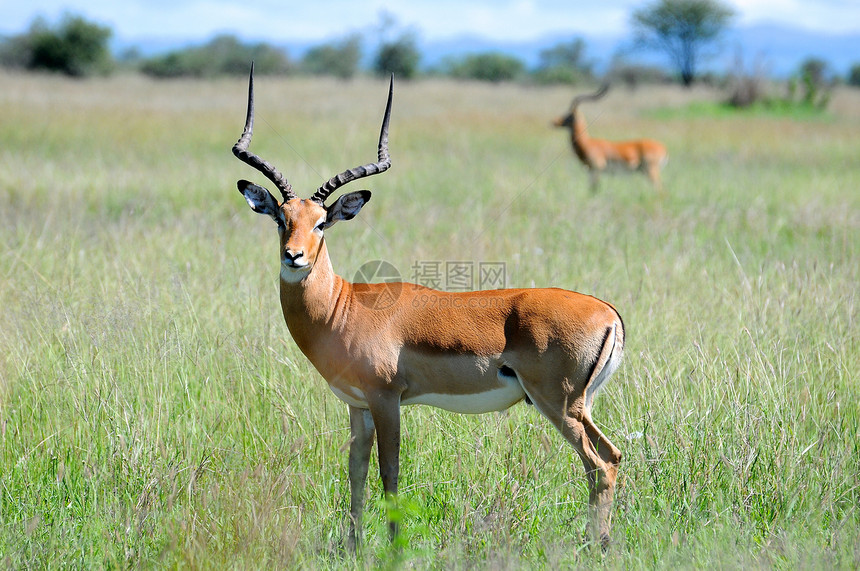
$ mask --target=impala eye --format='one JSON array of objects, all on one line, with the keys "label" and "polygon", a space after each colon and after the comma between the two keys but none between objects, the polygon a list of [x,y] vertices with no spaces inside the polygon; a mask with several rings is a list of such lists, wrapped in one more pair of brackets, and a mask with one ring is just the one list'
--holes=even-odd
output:
[{"label": "impala eye", "polygon": [[321,220],[315,227],[314,230],[316,230],[322,233],[324,231],[325,225],[325,220]]}]

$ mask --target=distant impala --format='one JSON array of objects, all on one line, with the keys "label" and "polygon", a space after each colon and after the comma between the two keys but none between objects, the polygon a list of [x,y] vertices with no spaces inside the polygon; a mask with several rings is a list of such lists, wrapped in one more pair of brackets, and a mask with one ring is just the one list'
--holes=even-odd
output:
[{"label": "distant impala", "polygon": [[[324,235],[335,222],[352,219],[371,198],[367,189],[345,194],[326,207],[328,195],[348,182],[389,169],[388,132],[393,90],[392,80],[379,140],[378,162],[347,170],[322,185],[309,199],[298,198],[285,177],[269,163],[248,151],[254,122],[253,75],[252,66],[245,131],[232,150],[237,157],[261,172],[282,192],[282,203],[261,186],[241,179],[237,186],[254,212],[268,215],[277,223],[280,240],[280,298],[283,315],[296,344],[326,380],[331,390],[348,405],[350,418],[349,478],[351,491],[349,545],[354,550],[364,504],[364,491],[373,439],[376,432],[380,471],[385,494],[393,498],[397,491],[400,441],[400,405],[427,404],[462,413],[481,413],[505,409],[525,399],[549,419],[581,456],[588,477],[593,534],[605,545],[609,539],[611,508],[621,453],[593,423],[590,411],[595,394],[621,362],[625,327],[612,305],[589,296],[560,289],[520,289],[451,293],[403,283],[353,284],[334,274]],[[377,299],[396,292],[391,303],[377,304]],[[396,522],[388,522],[392,538],[397,532]]]},{"label": "distant impala", "polygon": [[579,159],[589,170],[592,191],[597,191],[600,173],[608,168],[615,166],[632,171],[638,170],[646,173],[656,189],[661,190],[660,172],[668,160],[667,150],[663,144],[651,139],[641,139],[619,142],[593,138],[589,136],[584,118],[577,108],[580,102],[599,99],[605,95],[609,88],[608,84],[604,84],[599,90],[592,94],[580,95],[573,99],[569,114],[553,121],[554,126],[569,128],[574,152]]}]

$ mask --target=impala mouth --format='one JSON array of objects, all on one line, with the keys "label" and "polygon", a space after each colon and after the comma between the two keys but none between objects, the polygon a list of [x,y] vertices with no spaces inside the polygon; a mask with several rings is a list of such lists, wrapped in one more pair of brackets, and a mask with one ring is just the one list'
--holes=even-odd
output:
[{"label": "impala mouth", "polygon": [[288,268],[292,270],[297,270],[309,268],[309,264],[306,262],[301,262],[294,260],[282,260],[282,267]]},{"label": "impala mouth", "polygon": [[281,266],[280,275],[281,279],[287,282],[297,282],[302,280],[307,274],[308,276],[311,266],[306,262],[298,262],[294,260],[283,260]]}]

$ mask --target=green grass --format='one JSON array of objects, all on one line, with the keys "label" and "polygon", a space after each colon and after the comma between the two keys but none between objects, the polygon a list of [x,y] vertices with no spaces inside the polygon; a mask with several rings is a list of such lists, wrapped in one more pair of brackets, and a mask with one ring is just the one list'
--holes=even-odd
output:
[{"label": "green grass", "polygon": [[[504,414],[463,416],[425,407],[404,407],[401,483],[404,546],[389,548],[374,459],[368,484],[367,543],[356,564],[342,552],[348,491],[345,446],[348,440],[347,411],[295,347],[281,319],[277,293],[277,244],[273,224],[250,212],[234,187],[236,178],[261,178],[229,153],[244,120],[246,85],[240,80],[150,82],[133,76],[86,81],[6,75],[0,93],[0,523],[0,561],[12,568],[188,567],[193,568],[347,567],[492,568],[608,567],[613,568],[856,568],[860,563],[860,438],[858,304],[860,240],[860,93],[844,90],[835,95],[829,121],[755,115],[655,114],[654,109],[695,105],[714,95],[666,88],[614,93],[585,110],[594,137],[658,137],[671,150],[663,195],[653,192],[643,177],[609,176],[594,196],[562,133],[547,126],[570,103],[567,89],[427,82],[397,84],[391,130],[392,170],[367,182],[374,199],[355,221],[335,227],[327,240],[336,270],[350,278],[366,260],[387,259],[409,279],[415,261],[504,261],[509,286],[562,286],[602,297],[619,307],[628,329],[625,362],[595,404],[594,419],[624,453],[614,519],[614,544],[606,555],[585,546],[587,493],[580,460],[533,408],[521,404]],[[384,82],[259,79],[254,150],[279,166],[300,193],[308,194],[332,174],[373,159],[386,88]]]},{"label": "green grass", "polygon": [[732,119],[745,118],[767,118],[796,120],[832,121],[835,117],[825,109],[811,104],[776,99],[771,101],[762,101],[743,108],[738,108],[724,102],[706,101],[696,101],[680,107],[665,107],[652,110],[646,115],[659,119],[691,119],[699,117]]}]

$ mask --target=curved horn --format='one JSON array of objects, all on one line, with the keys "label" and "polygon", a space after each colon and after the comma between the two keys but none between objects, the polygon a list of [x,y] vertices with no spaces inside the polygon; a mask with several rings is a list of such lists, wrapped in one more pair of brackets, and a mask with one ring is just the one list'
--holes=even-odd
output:
[{"label": "curved horn", "polygon": [[343,185],[357,179],[381,173],[390,168],[391,164],[388,148],[388,134],[390,115],[393,97],[393,85],[394,77],[392,73],[391,77],[388,98],[381,129],[378,147],[378,162],[356,167],[345,171],[330,179],[315,192],[310,199],[322,205],[329,195]]},{"label": "curved horn", "polygon": [[249,90],[247,114],[244,130],[242,135],[232,148],[233,154],[242,161],[258,170],[277,186],[283,197],[284,201],[297,198],[288,181],[274,166],[247,150],[252,137],[254,118],[253,78],[254,66],[252,61],[249,82]]},{"label": "curved horn", "polygon": [[574,98],[571,104],[571,109],[575,109],[579,104],[584,101],[588,101],[597,100],[601,98],[608,92],[609,88],[609,83],[604,83],[597,91],[591,94],[585,94],[577,96]]}]

